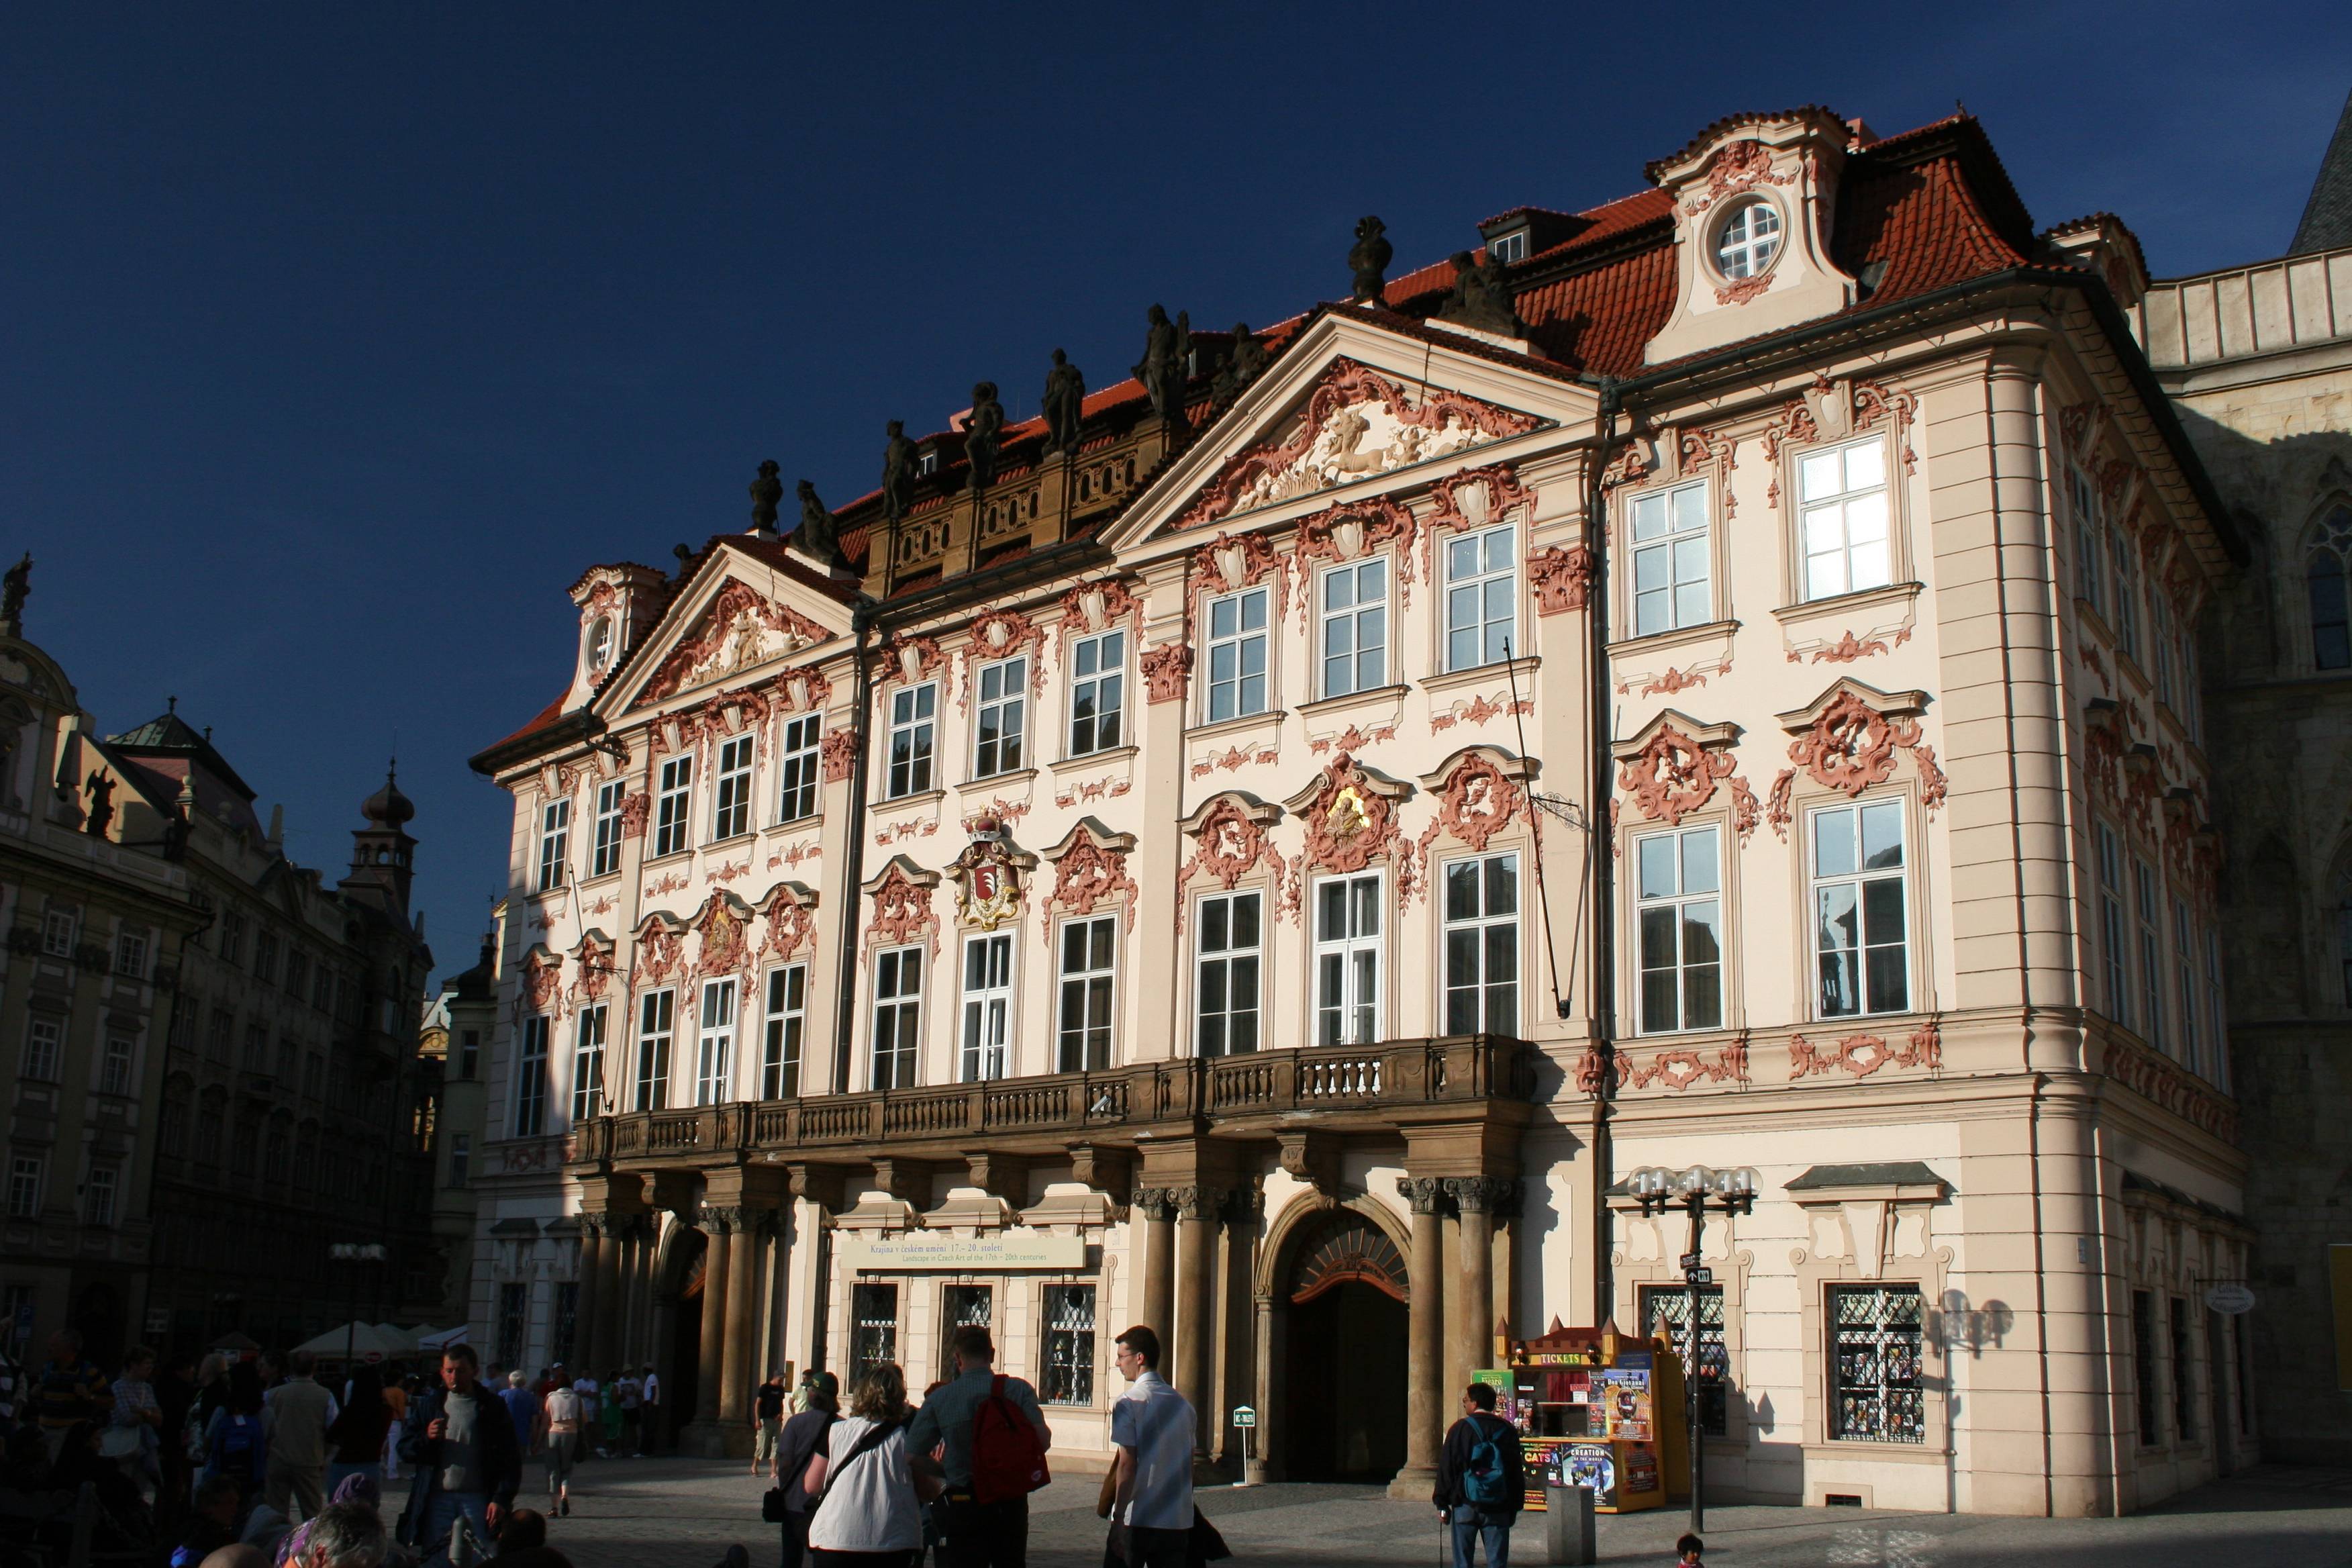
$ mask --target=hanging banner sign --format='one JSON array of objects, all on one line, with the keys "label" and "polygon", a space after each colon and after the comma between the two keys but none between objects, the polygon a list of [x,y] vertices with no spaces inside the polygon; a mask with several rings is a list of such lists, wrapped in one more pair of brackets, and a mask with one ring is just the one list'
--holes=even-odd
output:
[{"label": "hanging banner sign", "polygon": [[841,1237],[835,1253],[845,1266],[864,1270],[944,1270],[961,1272],[986,1272],[1024,1269],[1073,1271],[1085,1267],[1087,1245],[1083,1237],[1024,1231],[986,1234],[971,1237],[908,1233],[866,1237]]},{"label": "hanging banner sign", "polygon": [[2256,1303],[2255,1293],[2245,1284],[2231,1282],[2214,1285],[2205,1293],[2205,1302],[2211,1310],[2226,1315],[2238,1315],[2250,1311]]}]

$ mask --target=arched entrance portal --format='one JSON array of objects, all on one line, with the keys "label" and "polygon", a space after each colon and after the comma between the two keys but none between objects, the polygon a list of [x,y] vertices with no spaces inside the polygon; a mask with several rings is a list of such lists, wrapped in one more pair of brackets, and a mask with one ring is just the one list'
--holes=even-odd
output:
[{"label": "arched entrance portal", "polygon": [[1337,1209],[1298,1226],[1276,1291],[1283,1362],[1276,1433],[1282,1445],[1282,1473],[1289,1479],[1386,1482],[1404,1464],[1408,1322],[1406,1266],[1394,1239],[1371,1218],[1349,1209]]},{"label": "arched entrance portal", "polygon": [[669,1320],[667,1364],[664,1367],[663,1415],[670,1438],[696,1418],[698,1392],[703,1297],[709,1239],[700,1229],[679,1226],[672,1245],[667,1277],[674,1288],[666,1306]]}]

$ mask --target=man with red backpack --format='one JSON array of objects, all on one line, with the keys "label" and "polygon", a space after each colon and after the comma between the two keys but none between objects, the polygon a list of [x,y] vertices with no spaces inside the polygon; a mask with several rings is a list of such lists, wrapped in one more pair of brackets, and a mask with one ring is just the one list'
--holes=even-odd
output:
[{"label": "man with red backpack", "polygon": [[986,1327],[967,1324],[952,1336],[960,1375],[934,1389],[912,1419],[906,1447],[928,1468],[933,1449],[940,1451],[936,1468],[946,1482],[940,1568],[1025,1568],[1029,1494],[1049,1480],[1045,1457],[1051,1438],[1033,1386],[1023,1379],[994,1373],[992,1342]]}]

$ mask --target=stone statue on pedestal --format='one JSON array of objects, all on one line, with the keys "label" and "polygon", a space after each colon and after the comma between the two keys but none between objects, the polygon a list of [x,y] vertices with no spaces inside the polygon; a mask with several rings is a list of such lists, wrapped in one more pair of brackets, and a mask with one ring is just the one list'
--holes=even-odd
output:
[{"label": "stone statue on pedestal", "polygon": [[783,489],[779,475],[780,465],[772,458],[760,464],[757,477],[748,489],[753,503],[751,513],[754,531],[772,533],[777,523]]},{"label": "stone statue on pedestal", "polygon": [[1078,450],[1086,386],[1082,372],[1068,361],[1064,349],[1056,348],[1052,353],[1053,367],[1047,375],[1043,396],[1043,411],[1047,427],[1046,455],[1074,454]]},{"label": "stone statue on pedestal", "polygon": [[892,419],[887,426],[887,439],[882,477],[881,494],[884,517],[892,523],[901,520],[909,509],[918,461],[917,445],[904,435],[904,421]]},{"label": "stone statue on pedestal", "polygon": [[803,478],[796,486],[800,507],[800,519],[793,538],[803,552],[829,566],[840,563],[836,520],[820,500],[812,482]]},{"label": "stone statue on pedestal", "polygon": [[1246,322],[1237,322],[1233,330],[1232,340],[1227,354],[1219,366],[1213,385],[1213,395],[1219,405],[1228,402],[1264,371],[1268,357],[1264,345],[1255,339]]},{"label": "stone statue on pedestal", "polygon": [[973,405],[965,425],[965,456],[970,468],[969,487],[976,491],[993,482],[997,474],[1005,417],[995,383],[982,382],[975,384],[972,394]]},{"label": "stone statue on pedestal", "polygon": [[1384,303],[1385,271],[1393,255],[1393,247],[1385,237],[1385,226],[1379,216],[1368,216],[1360,220],[1355,231],[1355,244],[1347,256],[1352,277],[1352,299],[1359,302],[1376,305]]},{"label": "stone statue on pedestal", "polygon": [[1456,252],[1452,258],[1456,272],[1452,294],[1437,311],[1437,320],[1508,337],[1521,337],[1525,330],[1516,314],[1509,289],[1502,279],[1502,265],[1490,259],[1483,266],[1470,250]]},{"label": "stone statue on pedestal", "polygon": [[1132,372],[1145,389],[1154,410],[1161,418],[1173,422],[1182,420],[1191,351],[1188,313],[1181,312],[1172,323],[1161,305],[1156,303],[1149,309],[1146,353]]}]

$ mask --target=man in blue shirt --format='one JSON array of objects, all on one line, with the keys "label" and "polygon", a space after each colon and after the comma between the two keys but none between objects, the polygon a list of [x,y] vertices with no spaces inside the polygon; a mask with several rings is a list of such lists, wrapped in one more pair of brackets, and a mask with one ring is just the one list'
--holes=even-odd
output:
[{"label": "man in blue shirt", "polygon": [[1129,1568],[1187,1568],[1194,1507],[1192,1472],[1198,1419],[1191,1405],[1159,1374],[1161,1344],[1155,1330],[1138,1324],[1117,1337],[1115,1364],[1132,1384],[1128,1394],[1111,1405],[1116,1491],[1113,1519],[1129,1529]]},{"label": "man in blue shirt", "polygon": [[510,1418],[515,1434],[519,1457],[527,1458],[536,1450],[542,1406],[541,1399],[528,1385],[528,1375],[518,1368],[507,1374],[508,1386],[500,1392],[499,1397]]}]

